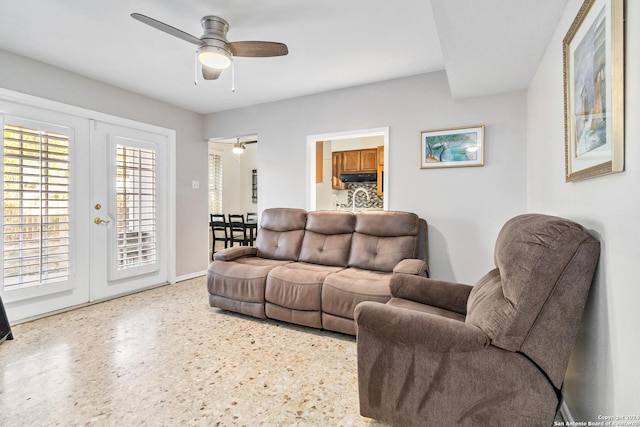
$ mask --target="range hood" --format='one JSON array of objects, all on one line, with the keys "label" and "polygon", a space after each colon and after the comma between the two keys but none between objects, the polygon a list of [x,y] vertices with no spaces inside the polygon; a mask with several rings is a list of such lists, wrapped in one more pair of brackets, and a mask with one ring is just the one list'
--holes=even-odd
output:
[{"label": "range hood", "polygon": [[343,182],[347,183],[348,182],[373,182],[377,181],[377,173],[348,173],[346,174],[340,174],[339,178]]}]

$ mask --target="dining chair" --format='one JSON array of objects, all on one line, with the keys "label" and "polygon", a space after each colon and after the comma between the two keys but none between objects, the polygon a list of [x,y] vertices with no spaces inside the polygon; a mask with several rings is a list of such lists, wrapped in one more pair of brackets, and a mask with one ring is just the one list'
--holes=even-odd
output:
[{"label": "dining chair", "polygon": [[217,241],[224,242],[224,247],[227,248],[229,243],[229,235],[227,231],[227,226],[225,220],[224,214],[210,214],[210,224],[212,231],[212,261],[213,259],[213,254],[216,252],[215,247]]},{"label": "dining chair", "polygon": [[235,241],[244,246],[248,245],[247,228],[246,230],[244,215],[242,214],[228,214],[228,224],[230,232],[230,236],[229,239],[231,243],[232,247]]},{"label": "dining chair", "polygon": [[248,212],[247,215],[247,226],[249,233],[249,244],[252,245],[254,241],[257,236],[258,230],[258,217],[257,213],[253,212]]}]

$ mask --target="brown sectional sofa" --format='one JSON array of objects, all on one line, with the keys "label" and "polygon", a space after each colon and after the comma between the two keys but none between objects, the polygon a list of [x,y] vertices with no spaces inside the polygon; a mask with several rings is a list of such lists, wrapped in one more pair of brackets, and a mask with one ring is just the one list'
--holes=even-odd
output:
[{"label": "brown sectional sofa", "polygon": [[210,306],[263,318],[268,318],[355,335],[354,308],[361,301],[376,301],[385,303],[391,298],[389,284],[393,274],[399,272],[428,277],[427,222],[413,213],[392,211],[366,211],[355,213],[343,211],[318,211],[308,212],[302,209],[274,208],[263,211],[259,230],[254,247],[231,247],[216,253],[207,273],[207,282]]}]

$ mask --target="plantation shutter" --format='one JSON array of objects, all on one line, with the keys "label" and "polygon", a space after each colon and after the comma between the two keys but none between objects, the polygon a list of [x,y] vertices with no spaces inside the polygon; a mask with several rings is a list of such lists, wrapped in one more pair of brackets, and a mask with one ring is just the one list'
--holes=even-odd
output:
[{"label": "plantation shutter", "polygon": [[117,144],[116,149],[116,213],[117,235],[117,270],[121,270],[152,265],[157,262],[157,240],[156,159],[155,150]]},{"label": "plantation shutter", "polygon": [[9,117],[3,128],[3,281],[5,291],[67,280],[70,274],[70,129],[32,122],[27,127],[10,122]]},{"label": "plantation shutter", "polygon": [[222,199],[222,155],[215,153],[209,153],[209,184],[208,188],[209,192],[209,213],[214,214],[223,214]]}]

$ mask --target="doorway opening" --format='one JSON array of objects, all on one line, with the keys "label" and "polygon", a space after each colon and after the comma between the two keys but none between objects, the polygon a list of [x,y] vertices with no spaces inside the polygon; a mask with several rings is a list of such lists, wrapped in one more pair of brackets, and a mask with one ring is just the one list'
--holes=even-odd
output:
[{"label": "doorway opening", "polygon": [[[209,164],[208,179],[209,218],[213,215],[223,215],[226,221],[229,214],[238,215],[243,215],[246,221],[248,213],[257,213],[259,171],[257,167],[258,141],[256,134],[210,139],[208,145]],[[212,254],[230,244],[230,240],[225,242],[224,238],[215,241],[213,235],[214,231],[210,219],[209,234],[209,259],[212,259]]]},{"label": "doorway opening", "polygon": [[[355,153],[361,150],[366,155],[365,151],[376,150],[375,164],[376,182],[358,184],[371,191],[371,197],[367,198],[370,204],[368,208],[389,210],[389,127],[376,128],[320,134],[307,136],[307,169],[308,189],[307,206],[308,210],[328,209],[346,209],[355,204],[352,200],[353,192],[350,185],[339,182],[339,172],[336,168],[336,161],[339,157],[335,153],[350,152]],[[383,199],[381,208],[375,201],[379,198]]]}]

